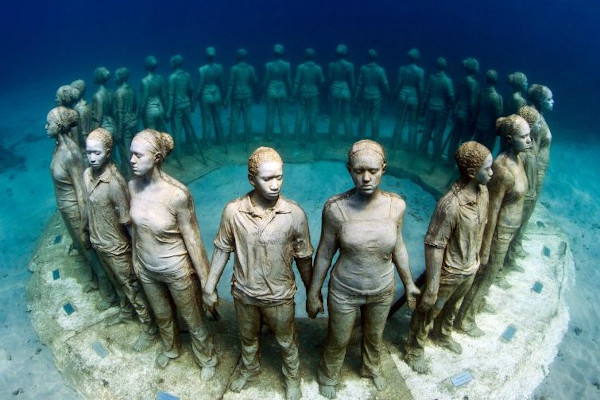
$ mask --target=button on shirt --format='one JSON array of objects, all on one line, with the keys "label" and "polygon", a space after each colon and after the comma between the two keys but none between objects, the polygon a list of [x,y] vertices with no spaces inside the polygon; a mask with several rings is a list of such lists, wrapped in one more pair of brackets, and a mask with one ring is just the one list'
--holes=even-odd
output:
[{"label": "button on shirt", "polygon": [[252,204],[250,194],[246,195],[229,203],[224,209],[219,230],[214,241],[215,246],[225,252],[235,252],[234,268],[232,282],[232,293],[235,298],[247,304],[263,305],[277,305],[293,299],[296,291],[295,279],[292,267],[293,259],[310,257],[313,253],[306,216],[302,208],[295,203],[280,196],[275,206],[264,213]]},{"label": "button on shirt", "polygon": [[456,182],[449,192],[440,199],[437,205],[425,238],[425,244],[437,248],[445,249],[441,278],[441,282],[451,283],[454,279],[475,273],[480,265],[480,258],[479,254],[483,237],[483,232],[486,224],[489,200],[487,188],[483,185],[479,185],[476,195],[472,195],[461,189]]}]

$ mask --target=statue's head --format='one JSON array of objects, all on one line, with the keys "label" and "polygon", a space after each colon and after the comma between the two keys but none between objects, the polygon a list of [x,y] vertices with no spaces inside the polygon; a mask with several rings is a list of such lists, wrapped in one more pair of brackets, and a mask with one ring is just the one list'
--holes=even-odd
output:
[{"label": "statue's head", "polygon": [[512,88],[515,90],[523,91],[527,90],[528,85],[528,81],[526,75],[523,73],[518,71],[512,73],[507,76],[507,84]]},{"label": "statue's head", "polygon": [[280,44],[275,44],[273,48],[273,53],[276,57],[280,57],[284,55],[284,46]]},{"label": "statue's head", "polygon": [[377,51],[373,49],[369,49],[367,52],[367,59],[369,62],[373,62],[377,60],[378,56],[378,55]]},{"label": "statue's head", "polygon": [[529,125],[532,131],[539,127],[541,121],[540,114],[535,107],[531,106],[523,106],[519,108],[519,109],[517,114],[525,119]]},{"label": "statue's head", "polygon": [[151,55],[149,56],[147,56],[144,61],[144,66],[146,70],[150,71],[154,71],[156,68],[158,64],[157,58],[155,56]]},{"label": "statue's head", "polygon": [[336,54],[340,57],[344,57],[347,55],[348,51],[348,49],[346,45],[344,44],[338,44],[336,48]]},{"label": "statue's head", "polygon": [[498,74],[496,70],[491,69],[486,72],[486,83],[491,86],[496,85],[496,84],[498,80]]},{"label": "statue's head", "polygon": [[311,61],[315,59],[316,58],[316,54],[314,49],[312,48],[307,48],[304,55],[306,60],[309,61]]},{"label": "statue's head", "polygon": [[455,154],[456,163],[460,173],[460,180],[465,183],[470,181],[472,179],[476,179],[481,184],[486,184],[492,176],[491,167],[493,162],[491,152],[483,145],[475,141],[469,141],[460,145]]},{"label": "statue's head", "polygon": [[67,107],[72,108],[80,98],[80,91],[72,85],[64,85],[59,87],[56,93],[56,99],[57,105],[61,105]]},{"label": "statue's head", "polygon": [[347,167],[357,191],[364,195],[371,195],[378,190],[382,177],[386,170],[386,158],[384,149],[379,143],[366,139],[354,143],[348,153],[347,162]]},{"label": "statue's head", "polygon": [[70,85],[74,87],[79,90],[80,99],[81,98],[83,98],[85,94],[86,89],[86,85],[84,80],[80,79],[76,79],[78,80],[73,81]]},{"label": "statue's head", "polygon": [[130,76],[130,72],[128,68],[124,67],[119,67],[115,72],[115,81],[119,84],[123,84],[121,83],[127,82]]},{"label": "statue's head", "polygon": [[210,46],[206,48],[205,52],[205,56],[207,60],[214,60],[216,57],[216,50],[214,47]]},{"label": "statue's head", "polygon": [[111,133],[103,128],[97,128],[88,134],[86,141],[86,146],[85,150],[90,166],[93,170],[97,170],[101,168],[109,162],[110,162],[110,157],[113,141]]},{"label": "statue's head", "polygon": [[474,58],[470,57],[465,59],[461,62],[461,65],[464,71],[468,74],[477,74],[479,71],[479,61]]},{"label": "statue's head", "polygon": [[408,51],[407,56],[409,60],[409,61],[417,63],[420,59],[420,52],[418,49],[414,48],[413,48]]},{"label": "statue's head", "polygon": [[436,59],[435,65],[437,70],[440,71],[445,71],[447,68],[447,62],[445,58],[444,57],[440,57]]},{"label": "statue's head", "polygon": [[248,55],[247,51],[245,48],[241,48],[236,51],[236,57],[238,62],[244,61],[247,59],[247,55]]},{"label": "statue's head", "polygon": [[536,84],[532,84],[528,91],[528,95],[531,103],[538,111],[542,112],[552,111],[554,103],[553,95],[551,91],[548,87],[542,85]]},{"label": "statue's head", "polygon": [[132,155],[130,160],[134,176],[144,176],[156,166],[160,166],[165,159],[170,154],[174,147],[174,142],[172,137],[168,133],[164,133],[151,129],[144,129],[135,135],[130,146],[130,151]]},{"label": "statue's head", "polygon": [[71,129],[79,124],[79,114],[75,110],[62,106],[57,106],[51,110],[47,115],[47,122],[45,126],[48,136],[55,138],[59,135],[65,135],[69,133]]},{"label": "statue's head", "polygon": [[182,56],[178,54],[172,56],[170,60],[170,64],[173,69],[176,69],[181,67],[184,61],[184,60],[183,56]]},{"label": "statue's head", "polygon": [[101,66],[101,67],[96,68],[94,72],[94,83],[98,85],[105,84],[110,78],[111,74],[109,70],[105,67]]},{"label": "statue's head", "polygon": [[275,201],[279,196],[283,180],[283,162],[277,151],[269,147],[258,147],[251,155],[248,160],[248,177],[249,181],[257,193],[267,200],[271,201]]},{"label": "statue's head", "polygon": [[531,128],[524,118],[515,114],[513,114],[506,117],[501,117],[496,120],[496,130],[499,137],[511,146],[514,152],[519,153],[528,149],[531,147],[531,141],[530,134]]}]

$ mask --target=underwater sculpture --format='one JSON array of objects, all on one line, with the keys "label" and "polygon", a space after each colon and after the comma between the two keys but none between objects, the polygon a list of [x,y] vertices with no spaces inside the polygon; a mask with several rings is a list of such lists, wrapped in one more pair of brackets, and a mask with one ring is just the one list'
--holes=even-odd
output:
[{"label": "underwater sculpture", "polygon": [[137,117],[138,106],[137,99],[137,95],[135,91],[128,82],[130,75],[129,68],[122,67],[115,70],[115,81],[118,86],[114,93],[113,108],[113,115],[117,126],[113,135],[113,141],[119,157],[119,168],[126,177],[130,177],[131,173],[128,157],[127,149],[137,129],[138,122]]},{"label": "underwater sculpture", "polygon": [[347,140],[353,138],[350,106],[355,87],[354,64],[346,60],[348,49],[345,44],[339,44],[336,48],[336,61],[329,63],[328,70],[330,113],[329,135],[331,140],[335,139],[338,133],[339,124],[342,123],[344,127],[344,133]]},{"label": "underwater sculpture", "polygon": [[500,137],[507,142],[507,150],[499,154],[494,161],[492,169],[494,174],[488,185],[489,195],[489,202],[488,221],[486,225],[480,254],[481,260],[480,269],[471,288],[465,297],[455,320],[455,328],[471,336],[481,336],[485,333],[476,325],[475,316],[486,306],[485,297],[503,264],[510,243],[522,222],[523,204],[528,183],[526,175],[519,154],[531,147],[530,129],[528,123],[521,117],[517,115],[498,118],[496,125]]},{"label": "underwater sculpture", "polygon": [[208,380],[214,375],[217,359],[211,335],[203,318],[202,306],[197,295],[197,279],[205,287],[209,271],[208,260],[198,226],[191,194],[185,186],[161,170],[162,164],[174,145],[171,135],[147,128],[136,135],[131,144],[131,162],[134,178],[128,183],[131,198],[130,211],[133,235],[132,239],[133,265],[153,312],[163,345],[156,359],[156,365],[162,369],[172,360],[180,355],[179,333],[177,327],[177,314],[186,324],[190,335],[193,357],[201,368],[201,379]]},{"label": "underwater sculpture", "polygon": [[379,136],[379,129],[381,117],[382,97],[388,98],[389,94],[389,85],[386,73],[384,69],[376,63],[379,54],[373,49],[368,49],[367,56],[368,63],[360,68],[357,86],[355,95],[360,104],[359,109],[358,135],[366,136],[366,129],[367,121],[371,121],[371,138],[376,141]]},{"label": "underwater sculpture", "polygon": [[527,101],[525,97],[527,93],[528,81],[525,74],[517,71],[508,75],[506,82],[511,89],[511,93],[507,95],[504,100],[504,115],[508,115],[517,114],[519,109],[523,106],[527,105]]},{"label": "underwater sculpture", "polygon": [[419,291],[412,280],[407,251],[402,236],[402,228],[406,205],[400,196],[380,190],[381,179],[386,169],[386,159],[382,145],[370,140],[362,140],[354,143],[349,152],[347,167],[355,187],[346,192],[331,198],[326,202],[323,211],[321,236],[315,259],[312,279],[307,299],[307,312],[312,319],[322,310],[321,289],[335,253],[341,251],[330,275],[328,302],[329,319],[327,337],[318,371],[319,392],[326,398],[336,397],[336,386],[339,382],[341,369],[359,309],[363,323],[361,375],[371,378],[377,389],[382,391],[387,385],[381,365],[382,335],[395,291],[395,270],[397,270],[404,285],[409,307],[414,309]]},{"label": "underwater sculpture", "polygon": [[103,300],[97,305],[97,309],[101,311],[108,309],[117,299],[112,286],[94,251],[90,250],[87,219],[88,207],[83,179],[84,165],[81,150],[69,135],[72,128],[78,125],[78,115],[76,111],[59,105],[48,113],[46,127],[48,136],[57,141],[50,167],[50,171],[53,179],[57,205],[68,232],[72,239],[73,246],[86,261],[90,267],[91,279],[84,288],[86,292],[98,288]]},{"label": "underwater sculpture", "polygon": [[394,96],[393,101],[397,103],[395,114],[395,124],[392,142],[394,148],[397,148],[402,142],[402,132],[406,124],[408,124],[408,152],[417,152],[417,141],[418,115],[421,102],[423,98],[424,86],[424,70],[416,64],[420,58],[420,50],[412,48],[407,54],[409,65],[403,66],[399,68],[398,79],[398,85]]},{"label": "underwater sculpture", "polygon": [[320,90],[325,81],[322,68],[314,62],[316,55],[314,49],[308,47],[305,51],[305,62],[299,65],[296,71],[292,93],[292,97],[299,102],[295,123],[294,135],[297,139],[301,138],[302,125],[306,122],[307,136],[309,140],[316,140],[316,133],[317,115],[319,110]]},{"label": "underwater sculpture", "polygon": [[[59,106],[63,106],[69,109],[73,109],[77,103],[80,94],[78,89],[73,86],[69,85],[64,85],[59,87],[56,93],[56,104]],[[79,123],[74,127],[73,127],[69,133],[70,137],[78,144],[80,128]]]},{"label": "underwater sculpture", "polygon": [[433,149],[432,155],[434,159],[441,160],[444,140],[444,134],[449,114],[454,102],[454,92],[453,81],[446,74],[447,62],[445,58],[439,57],[436,61],[436,68],[437,72],[429,77],[423,98],[422,108],[422,112],[425,116],[425,121],[423,133],[419,146],[419,152],[425,156],[428,152],[429,142],[432,141]]},{"label": "underwater sculpture", "polygon": [[537,149],[537,172],[536,195],[538,198],[541,192],[541,187],[544,181],[550,157],[550,151],[552,135],[548,125],[544,117],[544,114],[553,110],[554,102],[552,91],[548,87],[538,84],[533,84],[529,89],[528,93],[531,103],[540,114],[540,127],[536,132],[535,141]]},{"label": "underwater sculpture", "polygon": [[286,102],[292,93],[291,74],[290,62],[283,60],[284,48],[282,44],[276,44],[273,49],[273,60],[266,63],[265,68],[265,81],[264,81],[266,101],[266,119],[265,136],[267,140],[271,140],[273,134],[275,115],[277,114],[279,123],[281,139],[285,138],[288,132],[286,113]]},{"label": "underwater sculpture", "polygon": [[202,149],[193,127],[191,120],[191,113],[193,113],[195,104],[192,83],[190,74],[182,69],[184,58],[180,55],[173,55],[170,60],[172,71],[168,78],[167,105],[166,119],[171,121],[172,131],[175,144],[176,153],[182,152],[178,148],[184,148],[183,134],[185,134],[185,146],[189,152],[193,152],[194,146],[199,153]]},{"label": "underwater sculpture", "polygon": [[139,352],[150,345],[150,341],[156,336],[156,329],[152,319],[150,308],[142,289],[139,285],[132,263],[131,241],[130,237],[131,223],[129,212],[129,194],[126,182],[110,159],[113,140],[110,132],[102,128],[97,128],[88,135],[86,141],[86,153],[90,167],[85,170],[83,177],[88,203],[87,211],[91,244],[103,265],[115,288],[120,301],[120,314],[108,324],[119,323],[131,318],[133,310],[143,325],[143,331],[134,344],[133,349]]},{"label": "underwater sculpture", "polygon": [[503,99],[496,89],[496,84],[499,76],[495,70],[488,70],[486,73],[486,82],[487,86],[480,92],[478,102],[474,128],[475,128],[474,140],[482,144],[493,153],[496,140],[495,121],[503,115]]},{"label": "underwater sculpture", "polygon": [[238,392],[260,372],[260,342],[261,320],[271,329],[281,350],[287,400],[300,399],[299,354],[294,320],[295,314],[294,296],[297,290],[292,265],[294,260],[306,289],[310,286],[313,249],[311,245],[307,218],[301,207],[280,195],[283,178],[283,163],[278,153],[272,148],[258,147],[248,159],[248,178],[253,188],[251,192],[227,204],[223,212],[219,230],[214,241],[215,246],[208,280],[204,288],[203,299],[208,308],[215,308],[218,302],[216,287],[231,253],[235,252],[234,272],[231,285],[241,341],[241,362],[230,384],[231,391]]},{"label": "underwater sculpture", "polygon": [[94,82],[97,86],[97,89],[92,98],[91,108],[92,110],[92,122],[91,127],[94,129],[101,127],[107,130],[113,135],[115,132],[115,123],[112,115],[113,107],[113,92],[106,87],[111,75],[110,71],[104,67],[97,67],[94,72]]},{"label": "underwater sculpture", "polygon": [[163,77],[155,72],[158,65],[156,57],[151,55],[146,57],[144,61],[144,66],[147,74],[141,81],[139,114],[142,120],[142,124],[145,129],[155,129],[161,131],[165,131],[165,108],[167,103],[165,83]]},{"label": "underwater sculpture", "polygon": [[492,156],[489,150],[480,143],[470,141],[462,144],[456,152],[456,162],[461,176],[438,202],[425,238],[426,285],[416,310],[412,314],[409,335],[406,344],[405,362],[418,373],[429,373],[429,366],[424,357],[424,348],[426,340],[432,327],[431,338],[438,345],[460,355],[462,351],[460,344],[453,340],[451,336],[454,318],[464,297],[472,284],[480,264],[479,254],[488,213],[489,196],[486,186],[492,175]]},{"label": "underwater sculpture", "polygon": [[79,113],[79,123],[78,125],[79,129],[77,141],[78,145],[83,151],[85,147],[85,139],[87,135],[92,129],[92,111],[85,98],[86,86],[85,81],[81,79],[78,79],[69,84],[79,90],[79,95],[76,104],[72,107]]},{"label": "underwater sculpture", "polygon": [[200,102],[201,112],[201,118],[203,141],[208,141],[210,137],[211,125],[215,135],[215,139],[218,144],[222,144],[224,139],[221,116],[221,111],[224,94],[223,69],[221,65],[215,62],[216,55],[216,51],[214,47],[209,47],[205,49],[206,65],[199,67],[199,80],[196,98]]},{"label": "underwater sculpture", "polygon": [[256,87],[258,83],[254,67],[247,63],[247,53],[246,49],[241,48],[236,51],[236,57],[237,61],[230,71],[227,93],[224,103],[226,107],[231,105],[229,139],[234,142],[238,132],[238,125],[240,117],[243,119],[243,129],[244,139],[246,143],[250,140],[253,134],[252,121],[252,102],[256,95]]},{"label": "underwater sculpture", "polygon": [[451,161],[460,143],[470,140],[473,136],[474,132],[474,127],[477,110],[479,91],[479,84],[476,77],[479,71],[479,62],[474,58],[467,58],[462,61],[461,66],[465,74],[458,87],[453,115],[454,124],[449,134],[449,142],[447,152],[447,161]]}]

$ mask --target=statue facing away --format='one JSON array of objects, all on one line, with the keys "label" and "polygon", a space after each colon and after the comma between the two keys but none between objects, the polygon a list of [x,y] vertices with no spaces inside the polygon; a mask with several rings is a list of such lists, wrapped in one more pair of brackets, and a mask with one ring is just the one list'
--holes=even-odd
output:
[{"label": "statue facing away", "polygon": [[197,92],[197,98],[200,103],[201,111],[203,141],[207,141],[210,136],[210,131],[214,130],[215,139],[218,144],[223,144],[223,132],[221,116],[221,111],[224,94],[223,77],[223,69],[221,65],[215,62],[216,55],[216,51],[214,47],[208,47],[205,52],[206,60],[206,64],[199,68],[199,80]]},{"label": "statue facing away", "polygon": [[360,104],[360,108],[358,128],[358,134],[361,136],[366,136],[366,129],[367,121],[371,121],[371,136],[373,140],[377,140],[379,136],[379,130],[381,115],[382,99],[389,97],[389,85],[386,73],[384,69],[376,63],[379,54],[373,49],[368,49],[367,56],[368,63],[360,68],[356,92],[356,96]]},{"label": "statue facing away", "polygon": [[240,117],[243,119],[243,125],[244,139],[246,143],[251,139],[253,133],[252,122],[252,102],[256,95],[257,78],[254,67],[247,63],[247,50],[242,48],[236,51],[237,63],[231,68],[229,77],[228,88],[225,103],[226,106],[231,105],[230,124],[230,140],[234,141],[238,133],[238,125]]},{"label": "statue facing away", "polygon": [[335,139],[338,133],[339,124],[342,123],[344,127],[344,133],[347,139],[353,138],[352,129],[350,107],[353,94],[355,90],[354,86],[355,84],[354,65],[350,62],[346,60],[348,50],[346,44],[339,44],[336,49],[336,61],[329,63],[328,74],[329,91],[330,113],[329,135],[331,140]]},{"label": "statue facing away", "polygon": [[161,164],[174,147],[172,136],[147,128],[136,135],[131,144],[131,162],[134,178],[128,183],[131,199],[130,212],[133,231],[132,241],[133,253],[133,265],[153,312],[163,345],[156,359],[156,366],[163,368],[180,354],[179,335],[177,328],[177,314],[186,323],[189,332],[194,359],[202,369],[201,378],[207,380],[214,376],[217,359],[211,335],[203,318],[202,304],[197,297],[199,280],[202,288],[206,285],[209,269],[208,260],[197,223],[192,196],[185,186],[162,171]]},{"label": "statue facing away", "polygon": [[85,139],[87,135],[92,129],[92,111],[85,98],[86,86],[85,81],[78,79],[69,84],[79,90],[79,95],[76,103],[73,108],[79,113],[79,129],[77,142],[82,151],[85,147]]},{"label": "statue facing away", "polygon": [[481,264],[480,269],[471,288],[465,297],[457,316],[455,323],[455,327],[471,336],[481,336],[485,333],[476,326],[475,317],[485,306],[485,297],[503,264],[510,243],[522,222],[523,204],[528,184],[526,175],[519,154],[531,147],[530,129],[528,123],[521,117],[517,115],[512,115],[508,117],[502,117],[497,120],[497,128],[500,137],[507,142],[507,150],[499,154],[493,164],[493,175],[488,186],[489,192],[489,200],[488,221],[485,227],[481,251]]},{"label": "statue facing away", "polygon": [[267,140],[272,140],[275,117],[277,114],[279,123],[281,139],[286,137],[287,133],[286,102],[292,93],[291,74],[290,62],[283,60],[284,48],[281,44],[276,44],[273,49],[273,60],[266,63],[265,68],[265,79],[264,83],[265,87],[266,103],[267,108],[266,113],[266,121],[265,136]]},{"label": "statue facing away", "polygon": [[[56,102],[58,106],[63,106],[69,109],[74,109],[77,103],[80,96],[79,90],[75,87],[71,85],[64,85],[59,87],[56,93]],[[80,128],[79,123],[74,127],[73,127],[69,133],[69,136],[78,144]]]},{"label": "statue facing away", "polygon": [[231,202],[224,209],[219,230],[214,241],[215,246],[208,282],[204,289],[204,301],[209,308],[217,306],[216,285],[225,267],[231,252],[235,252],[232,291],[241,341],[241,366],[230,383],[230,389],[235,392],[241,391],[249,380],[253,379],[259,372],[260,364],[259,359],[261,320],[270,327],[281,350],[287,400],[295,400],[300,398],[299,356],[294,319],[295,315],[294,296],[297,290],[292,265],[294,260],[307,290],[310,284],[313,249],[311,245],[306,215],[298,205],[280,195],[283,178],[283,163],[278,153],[272,148],[260,147],[253,152],[248,161],[248,178],[254,189],[246,195]]},{"label": "statue facing away", "polygon": [[496,84],[499,76],[495,70],[488,70],[486,73],[486,79],[487,87],[480,91],[475,122],[475,131],[474,140],[482,144],[493,153],[496,141],[495,122],[499,117],[503,115],[503,99],[496,90]]},{"label": "statue facing away", "polygon": [[508,75],[506,81],[511,90],[511,94],[507,95],[504,101],[504,115],[509,115],[516,114],[521,107],[527,105],[527,101],[525,97],[527,95],[528,81],[525,74],[517,71]]},{"label": "statue facing away", "polygon": [[147,74],[141,81],[140,107],[139,112],[141,116],[143,127],[147,129],[155,129],[161,131],[165,131],[165,108],[167,103],[165,83],[163,77],[155,72],[158,65],[156,57],[151,55],[145,58],[144,63]]},{"label": "statue facing away", "polygon": [[104,67],[98,67],[94,72],[94,82],[97,86],[97,90],[92,97],[92,128],[95,129],[101,127],[107,130],[112,134],[114,134],[116,129],[112,114],[113,108],[113,92],[106,87],[107,84],[111,76],[110,71]]},{"label": "statue facing away", "polygon": [[459,354],[463,351],[460,344],[453,340],[451,336],[454,318],[465,295],[470,288],[480,264],[479,254],[483,237],[483,231],[487,221],[489,200],[486,186],[492,175],[492,156],[489,150],[478,142],[470,141],[462,144],[456,152],[456,160],[460,173],[460,178],[438,202],[425,237],[426,285],[418,306],[412,315],[409,334],[406,344],[406,353],[404,359],[409,366],[418,373],[428,373],[429,367],[424,356],[424,347],[432,327],[431,337],[437,345]]},{"label": "statue facing away", "polygon": [[130,73],[128,68],[122,67],[115,70],[115,80],[118,87],[114,92],[113,109],[113,114],[115,119],[116,127],[114,134],[114,145],[119,157],[119,164],[120,170],[125,176],[129,177],[131,173],[129,164],[127,148],[132,140],[134,134],[137,130],[137,114],[138,110],[137,95],[135,91],[128,82]]},{"label": "statue facing away", "polygon": [[298,66],[295,77],[292,96],[299,102],[295,125],[294,134],[297,139],[301,138],[302,125],[306,122],[307,132],[307,136],[309,140],[316,140],[316,134],[317,117],[319,109],[320,90],[325,81],[322,69],[314,60],[316,56],[314,49],[308,48],[305,52],[305,62]]},{"label": "statue facing away", "polygon": [[339,251],[339,256],[331,272],[328,299],[329,320],[327,337],[318,371],[319,392],[326,398],[335,398],[341,370],[356,318],[360,310],[363,325],[361,375],[371,378],[378,390],[383,390],[387,385],[381,365],[382,335],[395,292],[395,269],[399,274],[404,285],[410,309],[414,309],[419,291],[412,280],[407,250],[402,237],[403,221],[406,205],[400,196],[380,189],[380,181],[386,169],[386,161],[382,145],[370,140],[362,140],[355,143],[349,151],[347,167],[355,187],[349,191],[333,197],[326,202],[323,211],[321,236],[315,259],[312,279],[307,299],[307,310],[312,319],[322,310],[321,289],[335,254]]}]

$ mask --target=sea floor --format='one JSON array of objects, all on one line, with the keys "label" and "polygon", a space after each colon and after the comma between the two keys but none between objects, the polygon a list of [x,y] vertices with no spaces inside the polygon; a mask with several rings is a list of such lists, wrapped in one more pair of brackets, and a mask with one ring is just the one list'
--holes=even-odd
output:
[{"label": "sea floor", "polygon": [[[36,246],[37,239],[56,209],[49,168],[54,143],[45,137],[44,126],[46,113],[53,105],[54,92],[60,82],[42,82],[30,87],[21,88],[19,92],[4,92],[0,100],[1,119],[0,123],[3,151],[0,157],[4,161],[10,157],[16,166],[0,172],[0,193],[4,196],[0,206],[0,346],[0,397],[26,399],[54,398],[73,399],[81,397],[67,386],[54,365],[51,353],[39,340],[29,321],[27,304],[25,298],[25,286],[29,276],[27,266]],[[597,178],[597,158],[600,142],[580,142],[570,141],[579,134],[569,130],[568,124],[556,122],[549,116],[549,122],[555,138],[552,150],[552,159],[541,201],[568,235],[576,264],[576,281],[568,299],[571,321],[557,357],[550,368],[548,376],[538,388],[534,396],[539,399],[597,399],[600,395],[600,346],[597,339],[600,335],[600,312],[597,306],[600,295],[596,285],[600,278],[600,270],[596,265],[600,255],[597,239],[600,229],[600,182]],[[255,129],[259,131],[263,128],[263,107],[256,107]],[[224,199],[215,206],[217,210],[236,195],[225,191]],[[391,122],[386,120],[382,126],[382,136],[386,136],[391,129]],[[313,216],[316,226],[311,233],[316,240],[319,232],[318,219]],[[408,250],[416,259],[423,250],[412,248]],[[212,237],[208,230],[202,233],[207,243]],[[206,201],[198,191],[196,204]],[[324,130],[326,121],[322,119],[319,126]],[[244,180],[244,176],[232,179]]]}]

